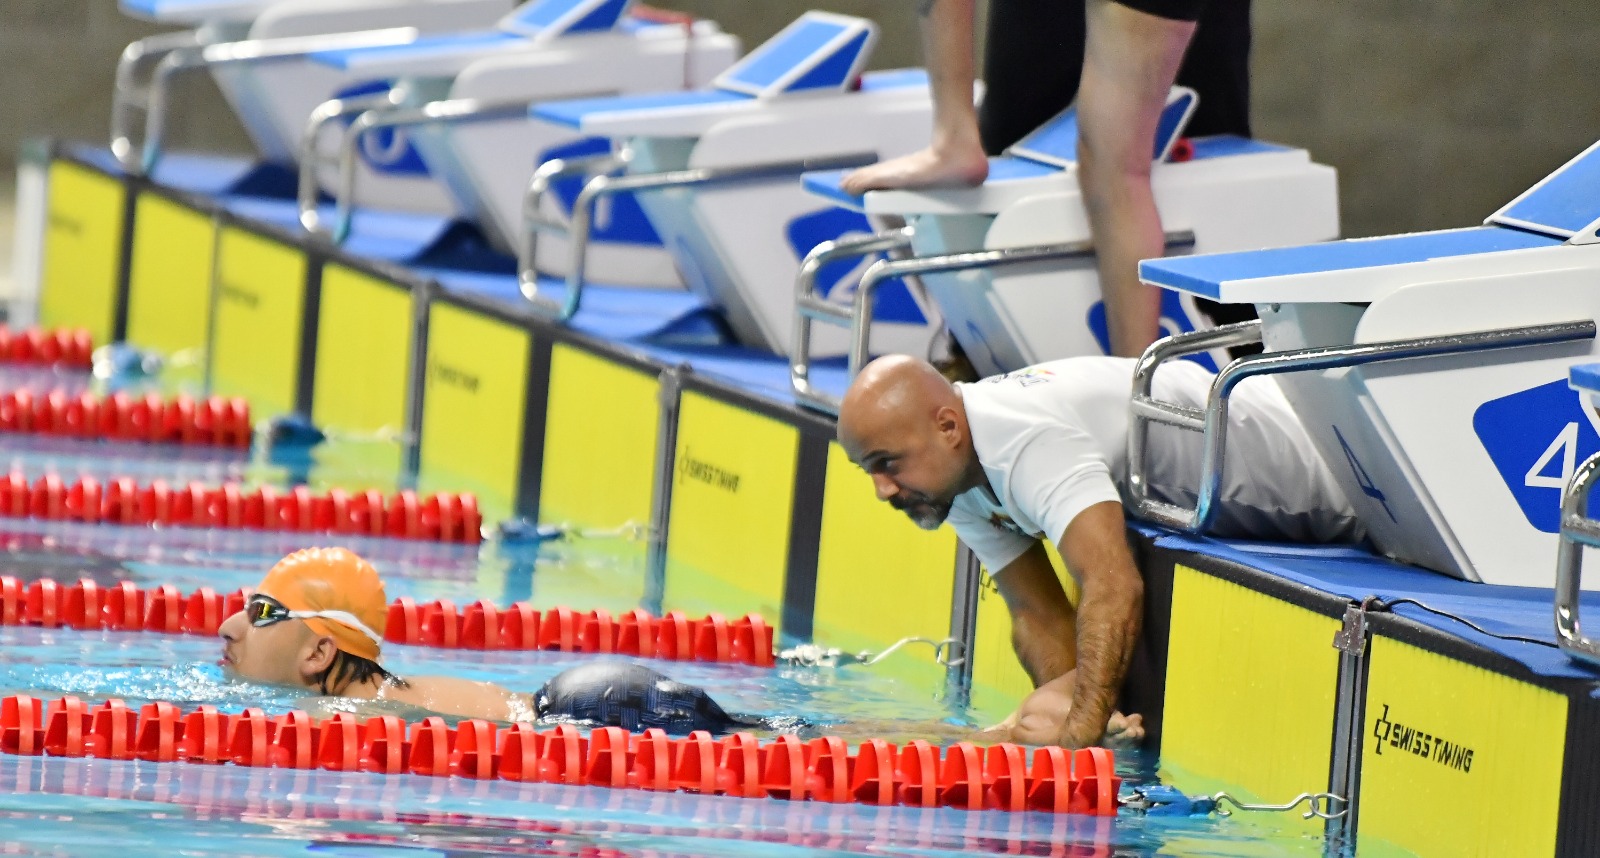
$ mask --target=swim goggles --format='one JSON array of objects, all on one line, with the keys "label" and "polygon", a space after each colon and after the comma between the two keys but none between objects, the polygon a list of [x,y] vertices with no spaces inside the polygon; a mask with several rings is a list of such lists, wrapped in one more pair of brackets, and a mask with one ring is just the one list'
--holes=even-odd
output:
[{"label": "swim goggles", "polygon": [[381,647],[384,640],[353,614],[340,610],[298,611],[291,610],[273,598],[257,593],[246,602],[245,614],[253,627],[261,628],[292,619],[326,619],[348,627],[361,633]]}]

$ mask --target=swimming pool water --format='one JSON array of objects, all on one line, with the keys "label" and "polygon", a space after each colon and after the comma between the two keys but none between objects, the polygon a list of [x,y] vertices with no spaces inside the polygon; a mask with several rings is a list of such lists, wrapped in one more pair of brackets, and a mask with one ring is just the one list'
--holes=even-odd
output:
[{"label": "swimming pool water", "polygon": [[[1093,817],[864,807],[424,777],[103,760],[0,756],[0,855],[310,855],[791,856],[941,856],[972,853],[1070,856],[1323,854],[1320,828],[1280,818]],[[234,712],[253,705],[273,714],[323,705],[292,690],[237,681],[217,667],[218,641],[208,637],[0,626],[0,695],[77,696],[92,703],[115,697],[135,706],[155,699]],[[625,612],[647,595],[642,544],[619,539],[577,539],[535,547],[342,538],[337,540],[373,560],[388,582],[389,598],[513,601]],[[173,528],[160,529],[0,519],[0,573],[26,581],[90,579],[229,591],[253,584],[281,555],[332,537]],[[703,686],[732,713],[797,716],[848,735],[850,724],[892,722],[879,733],[894,742],[923,737],[945,744],[952,725],[979,726],[1004,714],[961,709],[926,664],[894,658],[874,667],[757,669],[749,666],[646,662],[676,679]],[[365,441],[334,441],[300,463],[273,462],[258,452],[98,443],[8,434],[0,439],[0,466],[38,476],[220,481],[231,478],[280,485],[300,477],[315,487],[393,488],[401,478],[372,463],[398,460]],[[384,663],[401,676],[437,673],[493,681],[524,692],[591,656],[541,652],[454,651],[389,645]],[[0,370],[0,387],[81,383],[59,373]],[[1155,760],[1120,753],[1119,769],[1133,784],[1152,780]]]}]

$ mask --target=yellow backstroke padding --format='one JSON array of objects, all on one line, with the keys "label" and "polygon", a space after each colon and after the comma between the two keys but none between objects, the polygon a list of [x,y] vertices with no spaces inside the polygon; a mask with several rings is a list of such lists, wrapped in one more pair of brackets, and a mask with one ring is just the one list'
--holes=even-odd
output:
[{"label": "yellow backstroke padding", "polygon": [[209,354],[214,391],[221,395],[245,397],[250,402],[254,419],[268,418],[290,412],[295,404],[304,327],[307,260],[302,249],[234,227],[223,227],[219,237],[216,267],[216,297],[213,344]]},{"label": "yellow backstroke padding", "polygon": [[120,180],[69,162],[53,161],[49,168],[47,214],[39,307],[40,324],[46,327],[86,327],[96,344],[108,343],[112,338],[122,248],[127,188]]},{"label": "yellow backstroke padding", "polygon": [[776,627],[781,621],[799,435],[795,427],[691,391],[683,395],[679,416],[668,539],[668,564],[664,594],[665,608],[700,613],[715,610],[734,617],[756,611]]},{"label": "yellow backstroke padding", "polygon": [[408,289],[336,264],[330,264],[323,269],[314,374],[313,417],[316,424],[353,432],[400,431],[404,427],[409,368],[413,346],[413,299]]},{"label": "yellow backstroke padding", "polygon": [[593,528],[615,528],[627,523],[648,524],[651,512],[657,438],[660,421],[657,376],[618,364],[577,347],[559,343],[553,346],[541,482],[540,515],[544,521]]},{"label": "yellow backstroke padding", "polygon": [[[909,635],[940,640],[948,635],[957,540],[950,527],[931,532],[921,530],[903,514],[876,498],[871,479],[848,459],[841,446],[830,443],[823,504],[814,614],[814,635],[820,643],[850,651],[878,651]],[[906,660],[920,659],[937,672],[942,672],[925,646],[907,652]]]},{"label": "yellow backstroke padding", "polygon": [[324,453],[337,455],[341,467],[358,469],[375,476],[397,472],[404,451],[399,439],[406,426],[409,377],[415,331],[413,297],[409,288],[335,264],[327,264],[322,274],[318,330],[313,372],[312,418],[317,425],[369,438],[358,444],[335,445]]},{"label": "yellow backstroke padding", "polygon": [[[129,275],[127,341],[169,357],[187,353],[198,357],[206,346],[211,318],[211,282],[217,228],[212,216],[153,193],[143,193],[135,202],[136,213]],[[204,369],[200,361],[178,361],[173,367],[179,381],[199,381]]]},{"label": "yellow backstroke padding", "polygon": [[1533,856],[1554,854],[1559,811],[1568,701],[1562,695],[1376,635],[1370,647],[1361,776],[1360,849],[1387,844],[1422,854],[1461,856]]},{"label": "yellow backstroke padding", "polygon": [[521,467],[532,334],[528,329],[463,308],[436,301],[430,308],[423,409],[419,483],[424,491],[475,491],[487,522],[508,516],[516,499]]},{"label": "yellow backstroke padding", "polygon": [[1175,569],[1166,682],[1162,751],[1163,771],[1179,789],[1211,791],[1215,786],[1262,801],[1278,802],[1303,792],[1323,791],[1328,783],[1338,669],[1338,652],[1331,646],[1339,621],[1180,565]]}]

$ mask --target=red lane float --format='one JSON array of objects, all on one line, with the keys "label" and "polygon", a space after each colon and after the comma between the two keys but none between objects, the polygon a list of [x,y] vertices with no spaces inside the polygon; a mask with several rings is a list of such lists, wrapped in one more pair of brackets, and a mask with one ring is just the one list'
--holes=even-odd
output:
[{"label": "red lane float", "polygon": [[374,490],[352,495],[338,489],[316,494],[300,485],[285,493],[268,486],[249,488],[235,482],[213,487],[196,482],[175,486],[158,479],[146,485],[122,476],[103,483],[90,476],[69,483],[55,475],[45,475],[30,484],[22,473],[13,472],[0,476],[0,517],[129,525],[151,525],[371,536],[475,544],[481,541],[482,518],[474,494],[438,493],[421,497],[408,489],[386,497]]},{"label": "red lane float", "polygon": [[0,323],[0,363],[13,364],[54,365],[87,369],[92,366],[93,340],[88,330],[83,328],[60,328],[50,329],[30,328],[14,330]]},{"label": "red lane float", "polygon": [[73,396],[59,389],[38,395],[25,389],[0,393],[0,432],[47,434],[65,437],[149,443],[220,446],[249,449],[253,434],[248,403],[242,398],[211,397],[198,401],[184,394],[166,400],[154,393],[138,398],[123,392],[104,397],[87,391]]},{"label": "red lane float", "polygon": [[[446,599],[422,604],[403,596],[389,605],[385,638],[390,643],[449,649],[532,650],[623,655],[709,663],[736,663],[768,668],[774,665],[773,629],[756,613],[731,621],[716,612],[695,620],[676,610],[659,619],[637,608],[616,621],[604,610],[581,612],[563,606],[541,611],[523,601],[502,609],[483,599],[460,608]],[[214,635],[224,620],[245,607],[245,591],[221,594],[206,586],[185,594],[170,584],[144,589],[127,580],[109,589],[87,578],[68,585],[51,579],[38,579],[25,586],[12,576],[0,576],[0,624],[206,635]],[[705,646],[696,641],[728,639],[728,646]]]},{"label": "red lane float", "polygon": [[547,783],[800,801],[1103,815],[1115,815],[1119,786],[1111,750],[1036,748],[1030,764],[1025,748],[1007,743],[985,747],[962,742],[941,750],[919,740],[900,748],[881,739],[867,739],[852,753],[841,738],[821,737],[807,742],[785,735],[764,743],[745,732],[717,739],[702,730],[677,739],[654,728],[635,735],[619,728],[597,728],[586,737],[568,724],[544,732],[522,723],[506,729],[482,720],[464,720],[451,729],[439,716],[409,724],[392,715],[361,720],[344,712],[320,722],[297,710],[273,718],[254,708],[230,716],[205,705],[187,714],[169,702],[150,703],[137,710],[116,699],[92,706],[72,696],[46,701],[19,694],[0,699],[0,753],[24,756],[41,755],[348,771]]}]

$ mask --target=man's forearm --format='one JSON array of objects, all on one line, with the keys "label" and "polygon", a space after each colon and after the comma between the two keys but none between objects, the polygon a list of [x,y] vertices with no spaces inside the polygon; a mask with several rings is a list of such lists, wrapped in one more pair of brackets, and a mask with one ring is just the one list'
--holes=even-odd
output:
[{"label": "man's forearm", "polygon": [[1112,711],[1141,628],[1143,591],[1142,582],[1136,577],[1131,580],[1096,580],[1092,585],[1086,582],[1078,609],[1077,624],[1077,671],[1072,707],[1063,732],[1062,743],[1080,746],[1097,741]]},{"label": "man's forearm", "polygon": [[974,0],[916,0],[925,58],[934,105],[934,148],[962,143],[965,136],[977,137],[977,123],[973,97],[975,76],[974,23]]},{"label": "man's forearm", "polygon": [[1076,635],[1074,625],[1069,622],[1046,623],[1043,619],[1025,613],[1013,616],[1012,644],[1019,661],[1036,689],[1071,670],[1076,666]]}]

